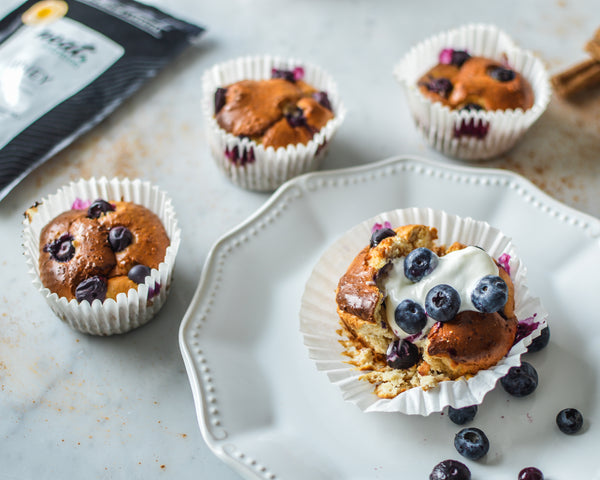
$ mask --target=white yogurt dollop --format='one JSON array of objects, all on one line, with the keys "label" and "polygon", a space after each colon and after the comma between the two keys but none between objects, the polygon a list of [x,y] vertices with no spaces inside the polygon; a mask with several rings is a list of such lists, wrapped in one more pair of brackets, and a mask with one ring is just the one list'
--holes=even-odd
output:
[{"label": "white yogurt dollop", "polygon": [[[451,252],[439,258],[439,262],[436,268],[431,273],[415,283],[409,280],[404,274],[404,257],[393,260],[393,266],[382,285],[386,294],[385,298],[388,324],[396,336],[402,339],[412,336],[404,331],[396,324],[394,312],[398,304],[405,299],[411,299],[419,304],[425,309],[425,298],[430,289],[439,284],[447,284],[451,286],[459,293],[461,302],[459,312],[470,310],[476,310],[471,300],[471,294],[481,278],[487,275],[499,275],[499,270],[493,258],[482,249],[472,246],[468,246],[463,249]],[[422,335],[426,335],[436,321],[428,316],[426,325],[422,331]]]}]

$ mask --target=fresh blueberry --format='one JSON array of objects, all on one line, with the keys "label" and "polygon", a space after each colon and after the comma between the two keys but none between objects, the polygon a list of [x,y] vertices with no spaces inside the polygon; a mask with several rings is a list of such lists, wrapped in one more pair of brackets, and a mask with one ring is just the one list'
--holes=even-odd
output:
[{"label": "fresh blueberry", "polygon": [[92,202],[88,209],[87,214],[87,218],[98,218],[104,213],[115,210],[115,207],[106,201],[102,199],[98,199]]},{"label": "fresh blueberry", "polygon": [[106,297],[107,287],[107,283],[105,278],[101,276],[94,276],[86,279],[79,283],[75,291],[75,295],[78,302],[86,300],[91,304],[94,300],[98,299],[103,302]]},{"label": "fresh blueberry", "polygon": [[470,406],[465,407],[456,409],[451,406],[448,407],[448,416],[452,422],[458,425],[462,425],[473,420],[475,417],[478,410],[477,404]]},{"label": "fresh blueberry", "polygon": [[422,331],[427,322],[427,316],[423,307],[411,299],[405,299],[398,304],[394,312],[396,324],[408,334],[416,334]]},{"label": "fresh blueberry", "polygon": [[277,78],[281,78],[290,82],[295,83],[296,79],[294,72],[290,70],[272,68],[271,72],[271,76],[273,79]]},{"label": "fresh blueberry", "polygon": [[453,50],[452,53],[451,60],[451,64],[460,67],[469,59],[471,58],[471,55],[467,52],[463,50]]},{"label": "fresh blueberry", "polygon": [[474,427],[461,429],[455,436],[454,441],[454,445],[459,454],[471,460],[478,460],[487,454],[489,450],[489,440],[483,431]]},{"label": "fresh blueberry", "polygon": [[439,260],[438,256],[432,251],[424,247],[420,247],[410,252],[406,257],[404,261],[404,274],[411,282],[418,282],[424,277],[428,275],[437,267]]},{"label": "fresh blueberry", "polygon": [[145,278],[151,274],[151,269],[147,266],[141,264],[137,264],[130,269],[128,273],[128,278],[134,282],[140,284],[145,282]]},{"label": "fresh blueberry", "polygon": [[59,262],[66,262],[72,259],[75,253],[75,248],[72,242],[73,238],[70,234],[63,234],[56,240],[44,246],[43,250],[49,253],[53,259]]},{"label": "fresh blueberry", "polygon": [[433,469],[429,477],[429,480],[471,480],[471,473],[467,466],[462,463],[455,460],[449,460],[445,460],[437,464]]},{"label": "fresh blueberry", "polygon": [[467,103],[461,108],[459,109],[462,111],[479,111],[484,110],[486,109],[482,106],[476,103]]},{"label": "fresh blueberry", "polygon": [[297,108],[290,112],[285,114],[285,118],[286,118],[290,126],[295,127],[306,126],[306,118],[304,114],[303,110],[297,107]]},{"label": "fresh blueberry", "polygon": [[521,470],[518,475],[518,480],[544,480],[543,473],[538,468],[534,467],[528,467]]},{"label": "fresh blueberry", "polygon": [[567,408],[562,410],[558,413],[556,418],[556,422],[559,428],[563,433],[568,434],[575,434],[582,428],[583,424],[583,417],[580,411],[574,408]]},{"label": "fresh blueberry", "polygon": [[215,92],[214,99],[214,106],[215,116],[222,109],[226,102],[226,94],[227,90],[224,88],[219,87]]},{"label": "fresh blueberry", "polygon": [[459,311],[461,302],[459,293],[452,287],[446,284],[439,284],[430,289],[426,296],[425,304],[425,308],[428,315],[435,320],[441,322],[445,322],[451,320]]},{"label": "fresh blueberry", "polygon": [[529,353],[533,353],[543,349],[548,345],[550,337],[549,326],[545,326],[541,331],[539,336],[535,338],[532,342],[528,347],[527,352]]},{"label": "fresh blueberry", "polygon": [[376,230],[372,233],[370,241],[370,247],[372,248],[376,246],[384,239],[388,237],[395,236],[396,232],[390,228],[383,228]]},{"label": "fresh blueberry", "polygon": [[471,294],[471,300],[476,309],[481,312],[486,313],[496,312],[504,307],[508,299],[508,288],[504,280],[500,276],[488,275],[480,279],[475,288]]},{"label": "fresh blueberry", "polygon": [[108,238],[112,249],[115,253],[123,250],[130,245],[133,239],[133,236],[130,230],[123,226],[117,226],[110,229]]},{"label": "fresh blueberry", "polygon": [[447,97],[452,90],[453,86],[450,80],[441,76],[440,78],[436,78],[431,80],[426,84],[426,88],[430,91],[438,94],[443,97]]},{"label": "fresh blueberry", "polygon": [[503,67],[493,67],[489,69],[488,74],[490,77],[500,82],[509,82],[515,78],[515,73],[513,70]]},{"label": "fresh blueberry", "polygon": [[412,343],[406,340],[398,339],[390,343],[386,353],[388,366],[397,369],[406,369],[411,367],[417,363],[419,359],[419,355],[418,348]]},{"label": "fresh blueberry", "polygon": [[327,92],[323,91],[319,91],[312,94],[312,98],[315,100],[325,108],[331,111],[333,111]]},{"label": "fresh blueberry", "polygon": [[537,388],[538,382],[538,374],[534,367],[529,362],[522,362],[520,366],[511,367],[506,375],[500,380],[503,387],[507,393],[516,397],[521,397],[529,395]]}]

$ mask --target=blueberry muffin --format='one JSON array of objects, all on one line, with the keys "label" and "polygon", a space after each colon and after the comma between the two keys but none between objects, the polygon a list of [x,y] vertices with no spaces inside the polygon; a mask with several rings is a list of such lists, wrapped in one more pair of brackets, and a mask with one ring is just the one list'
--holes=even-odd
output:
[{"label": "blueberry muffin", "polygon": [[433,67],[420,77],[417,83],[420,91],[423,95],[435,102],[439,102],[453,110],[483,110],[488,111],[516,109],[527,110],[534,105],[534,95],[531,85],[521,74],[501,63],[491,59],[479,56],[472,56],[464,50],[443,49],[439,56],[439,63]]},{"label": "blueberry muffin", "polygon": [[[108,202],[99,198],[86,208],[74,208],[55,217],[41,230],[39,246],[39,271],[42,284],[52,292],[69,300],[87,301],[91,303],[95,300],[115,299],[119,293],[124,293],[144,282],[146,277],[164,261],[167,248],[170,244],[168,236],[158,216],[145,207],[131,202],[117,201]],[[157,284],[150,297],[161,287]]]},{"label": "blueberry muffin", "polygon": [[379,228],[373,232],[370,243],[360,251],[339,281],[336,291],[336,301],[345,351],[352,364],[366,372],[362,378],[376,385],[375,392],[380,398],[392,398],[412,387],[432,388],[441,382],[471,375],[495,365],[509,352],[515,341],[518,322],[515,315],[514,286],[505,269],[481,248],[457,243],[447,246],[436,245],[437,229],[423,225],[407,225],[396,228]]}]

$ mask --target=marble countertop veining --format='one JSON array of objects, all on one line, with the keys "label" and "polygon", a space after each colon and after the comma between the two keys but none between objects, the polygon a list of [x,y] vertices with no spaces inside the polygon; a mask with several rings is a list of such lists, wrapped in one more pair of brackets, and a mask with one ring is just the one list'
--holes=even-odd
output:
[{"label": "marble countertop veining", "polygon": [[[553,73],[584,58],[583,45],[597,27],[593,0],[546,0],[491,2],[468,0],[457,2],[338,0],[224,0],[217,2],[172,0],[167,8],[207,27],[206,35],[97,127],[30,174],[0,204],[0,458],[2,479],[82,478],[205,478],[236,479],[241,477],[213,455],[200,435],[189,384],[177,343],[178,327],[197,285],[205,257],[214,241],[260,207],[270,195],[240,190],[222,176],[210,158],[200,114],[202,72],[216,62],[244,55],[268,53],[305,59],[328,70],[336,80],[349,114],[332,144],[322,169],[333,169],[369,163],[399,154],[413,154],[455,164],[466,163],[446,158],[429,148],[415,129],[403,95],[392,76],[393,65],[413,45],[431,34],[471,22],[494,23],[541,58]],[[106,338],[89,337],[71,330],[57,319],[31,284],[21,249],[21,214],[33,203],[74,179],[101,175],[148,179],[170,193],[180,221],[182,240],[170,297],[162,311],[147,325],[128,334]],[[569,102],[553,96],[548,110],[511,152],[476,166],[507,169],[523,175],[560,202],[600,218],[600,90]],[[8,12],[14,1],[0,6],[0,13]]]}]

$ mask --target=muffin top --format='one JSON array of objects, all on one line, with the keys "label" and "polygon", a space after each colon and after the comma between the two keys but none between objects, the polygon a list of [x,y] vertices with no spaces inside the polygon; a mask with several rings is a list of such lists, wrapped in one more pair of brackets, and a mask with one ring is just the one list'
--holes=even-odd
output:
[{"label": "muffin top", "polygon": [[145,281],[145,277],[164,260],[170,241],[158,216],[142,205],[120,201],[109,202],[99,199],[90,204],[88,208],[69,210],[58,215],[43,228],[40,235],[39,258],[40,279],[45,287],[59,296],[80,301],[87,300],[91,303],[95,299],[115,298],[121,292],[125,293]]},{"label": "muffin top", "polygon": [[435,102],[439,102],[451,109],[462,110],[483,110],[488,111],[517,109],[528,110],[534,105],[534,96],[532,88],[528,81],[519,73],[500,62],[480,56],[471,56],[468,52],[461,50],[444,49],[440,54],[438,63],[418,79],[417,85],[423,95]]},{"label": "muffin top", "polygon": [[273,69],[271,79],[261,80],[242,80],[222,88],[218,88],[215,94],[215,117],[220,127],[237,137],[246,137],[266,147],[271,146],[276,149],[290,145],[307,144],[319,130],[325,126],[334,116],[331,105],[326,92],[318,90],[302,80],[303,71],[300,67],[293,71]]}]

